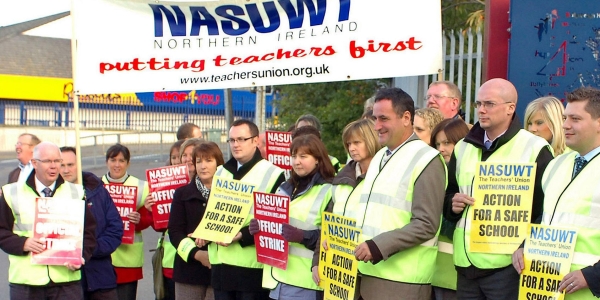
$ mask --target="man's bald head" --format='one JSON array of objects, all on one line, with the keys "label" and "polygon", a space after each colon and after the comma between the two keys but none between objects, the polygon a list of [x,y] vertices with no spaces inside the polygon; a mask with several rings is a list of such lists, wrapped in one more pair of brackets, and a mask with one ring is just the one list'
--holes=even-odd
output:
[{"label": "man's bald head", "polygon": [[509,128],[515,113],[517,98],[517,92],[513,84],[504,79],[496,78],[484,83],[478,90],[476,102],[477,110],[477,114],[479,118],[479,126],[485,130],[488,137],[493,140],[499,136]]},{"label": "man's bald head", "polygon": [[502,98],[505,102],[509,102],[517,104],[518,96],[517,91],[514,85],[510,82],[504,79],[500,78],[495,78],[487,81],[481,85],[480,89],[484,89],[490,88],[496,91],[497,95]]},{"label": "man's bald head", "polygon": [[34,168],[36,177],[40,182],[46,186],[49,186],[57,180],[62,161],[61,153],[58,146],[50,142],[43,142],[34,147],[32,164]]},{"label": "man's bald head", "polygon": [[45,141],[40,143],[34,147],[33,154],[33,158],[36,159],[40,159],[41,154],[45,153],[56,152],[60,153],[60,148],[55,144],[54,143]]}]

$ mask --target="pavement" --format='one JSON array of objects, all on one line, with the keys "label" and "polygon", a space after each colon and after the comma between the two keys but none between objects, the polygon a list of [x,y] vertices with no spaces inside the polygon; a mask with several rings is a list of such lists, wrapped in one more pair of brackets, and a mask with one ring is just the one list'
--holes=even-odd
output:
[{"label": "pavement", "polygon": [[[139,146],[129,146],[132,156],[128,173],[141,179],[145,179],[145,173],[146,169],[161,167],[165,165],[167,161],[170,145],[137,145]],[[138,300],[150,300],[154,299],[151,261],[152,253],[150,250],[155,248],[160,233],[155,232],[151,227],[142,232],[144,243],[144,268],[143,266],[144,278],[138,282]],[[101,177],[107,171],[103,149],[98,147],[96,148],[89,147],[82,149],[82,165],[84,170],[89,171]],[[17,160],[14,152],[0,152],[0,183],[6,183],[9,172],[17,167]],[[8,257],[4,252],[0,251],[0,282],[4,282],[0,287],[0,299],[9,299],[8,276]]]}]

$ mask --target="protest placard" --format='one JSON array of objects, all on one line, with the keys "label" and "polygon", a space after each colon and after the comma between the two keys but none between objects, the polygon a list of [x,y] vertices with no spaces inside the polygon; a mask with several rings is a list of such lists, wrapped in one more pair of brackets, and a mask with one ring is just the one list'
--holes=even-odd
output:
[{"label": "protest placard", "polygon": [[124,231],[122,239],[122,244],[133,244],[135,233],[135,225],[129,221],[128,215],[132,212],[136,211],[137,187],[133,186],[126,186],[122,184],[109,183],[104,185],[109,193],[120,215],[123,222],[123,227]]},{"label": "protest placard", "polygon": [[33,237],[38,239],[44,243],[45,250],[39,253],[32,253],[31,260],[31,264],[54,265],[63,265],[66,263],[81,264],[83,239],[83,235],[85,208],[85,201],[80,199],[44,198],[36,198],[35,215],[33,227]]},{"label": "protest placard", "polygon": [[537,299],[560,300],[564,299],[565,294],[558,291],[559,284],[565,275],[569,274],[577,236],[577,230],[545,225],[530,224],[524,250],[524,261],[525,265],[520,278],[519,299]]},{"label": "protest placard", "polygon": [[267,160],[282,169],[287,170],[291,170],[292,168],[290,152],[291,141],[292,141],[290,132],[286,132],[266,131],[266,148]]},{"label": "protest placard", "polygon": [[266,131],[266,153],[267,157],[266,159],[275,165],[284,170],[285,179],[289,179],[291,175],[292,165],[290,150],[292,138],[291,137],[291,132]]},{"label": "protest placard", "polygon": [[285,270],[287,266],[289,249],[289,244],[282,236],[282,223],[289,223],[289,206],[290,198],[287,196],[255,192],[254,195],[254,218],[260,223],[260,232],[254,235],[258,262]]},{"label": "protest placard", "polygon": [[361,233],[360,229],[356,228],[356,220],[327,212],[323,212],[322,222],[321,241],[327,241],[328,249],[326,252],[321,242],[320,248],[319,263],[319,270],[320,279],[319,286],[324,289],[324,300],[343,300],[354,299],[354,294],[356,289],[358,269],[358,262],[355,258],[354,251],[359,242],[359,237]]},{"label": "protest placard", "polygon": [[168,166],[145,170],[150,193],[157,202],[152,208],[152,212],[155,229],[162,229],[167,228],[170,214],[170,209],[174,193],[177,188],[187,185],[190,181],[188,167],[185,163],[181,165]]},{"label": "protest placard", "polygon": [[536,163],[484,162],[479,162],[476,166],[476,173],[473,184],[473,192],[474,204],[469,208],[473,212],[466,215],[471,219],[471,231],[469,245],[470,252],[477,252],[503,254],[511,254],[519,247],[526,235],[527,226],[531,221],[531,214],[536,168]]},{"label": "protest placard", "polygon": [[[97,94],[211,89],[356,80],[434,74],[443,69],[441,11],[440,0],[402,1],[389,0],[373,2],[365,0],[261,1],[232,0],[188,2],[184,1],[172,2],[105,0],[90,1],[76,0],[73,8],[74,32],[77,43],[75,81],[78,94]],[[180,101],[202,104],[202,99],[191,98]],[[98,45],[115,45],[98,50]],[[410,12],[398,17],[398,12]]]},{"label": "protest placard", "polygon": [[233,239],[240,230],[248,217],[253,204],[253,193],[256,187],[237,180],[214,176],[208,204],[204,216],[195,231],[192,233],[192,237],[215,242],[231,243]]}]

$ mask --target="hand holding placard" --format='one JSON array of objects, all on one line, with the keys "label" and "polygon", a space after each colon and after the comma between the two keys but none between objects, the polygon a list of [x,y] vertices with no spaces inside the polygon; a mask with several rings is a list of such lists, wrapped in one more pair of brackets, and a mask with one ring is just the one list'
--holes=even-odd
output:
[{"label": "hand holding placard", "polygon": [[225,246],[237,241],[241,238],[240,230],[244,225],[246,220],[249,216],[253,201],[253,193],[256,187],[238,180],[223,178],[225,177],[215,176],[213,182],[206,210],[204,216],[196,229],[192,234],[193,237],[215,242],[220,245]]}]

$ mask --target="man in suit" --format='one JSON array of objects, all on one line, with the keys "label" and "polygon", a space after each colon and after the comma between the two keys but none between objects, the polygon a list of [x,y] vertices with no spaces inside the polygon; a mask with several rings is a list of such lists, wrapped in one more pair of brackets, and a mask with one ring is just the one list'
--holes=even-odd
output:
[{"label": "man in suit", "polygon": [[8,183],[13,183],[19,181],[23,181],[26,179],[33,169],[31,162],[33,155],[33,151],[34,147],[40,143],[40,139],[36,136],[29,133],[25,133],[20,135],[16,144],[15,145],[15,149],[19,163],[18,167],[9,173]]},{"label": "man in suit", "polygon": [[11,300],[83,299],[83,295],[80,280],[81,276],[79,270],[84,263],[89,260],[96,246],[95,234],[96,222],[88,206],[79,213],[84,214],[83,237],[83,251],[80,263],[66,263],[62,265],[48,265],[32,264],[31,259],[31,253],[40,253],[46,249],[45,241],[33,237],[36,197],[51,197],[61,199],[80,199],[84,201],[84,190],[82,186],[65,181],[60,175],[59,171],[62,160],[58,146],[49,142],[43,142],[34,148],[32,163],[34,169],[25,180],[3,186],[0,198],[0,248],[9,255],[9,263],[8,278]]}]

